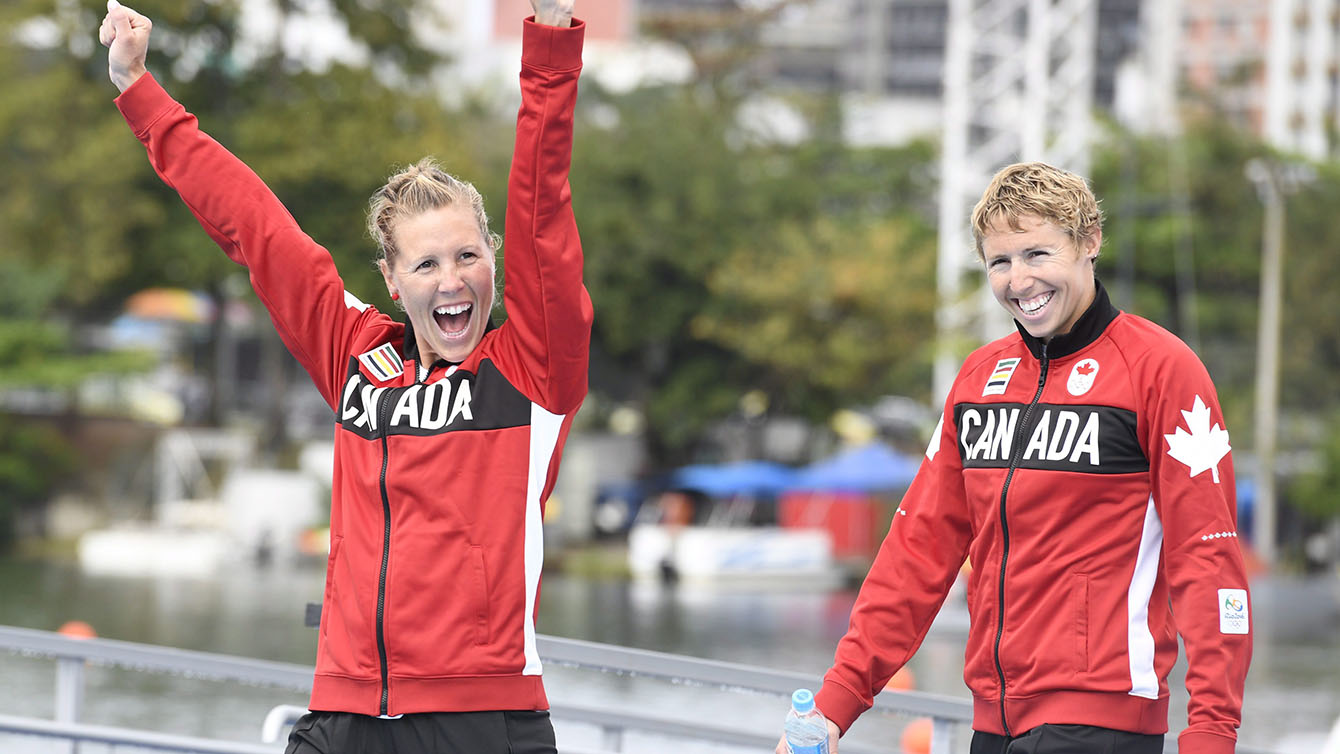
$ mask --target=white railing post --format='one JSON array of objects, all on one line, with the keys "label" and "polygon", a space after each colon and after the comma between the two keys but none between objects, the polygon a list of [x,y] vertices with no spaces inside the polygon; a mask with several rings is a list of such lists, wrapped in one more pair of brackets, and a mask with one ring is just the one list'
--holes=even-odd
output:
[{"label": "white railing post", "polygon": [[932,720],[932,731],[929,754],[951,754],[953,743],[953,736],[955,721],[950,719],[936,716]]},{"label": "white railing post", "polygon": [[[77,723],[81,713],[83,700],[85,659],[76,657],[61,657],[57,659],[54,720],[59,723]],[[80,749],[78,741],[71,741],[67,750],[71,754],[79,754]]]},{"label": "white railing post", "polygon": [[602,748],[611,752],[623,752],[623,729],[619,727],[605,725],[601,726],[602,736]]},{"label": "white railing post", "polygon": [[84,683],[84,671],[85,663],[82,658],[60,657],[57,661],[55,712],[54,719],[58,722],[78,722],[82,708]]}]

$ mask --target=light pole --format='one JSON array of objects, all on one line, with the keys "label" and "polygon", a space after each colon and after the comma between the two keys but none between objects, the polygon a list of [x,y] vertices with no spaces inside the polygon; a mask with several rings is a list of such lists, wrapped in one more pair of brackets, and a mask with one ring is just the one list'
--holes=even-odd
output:
[{"label": "light pole", "polygon": [[1255,452],[1257,460],[1252,538],[1258,555],[1267,566],[1273,566],[1276,559],[1276,514],[1275,477],[1277,438],[1282,291],[1282,275],[1285,233],[1285,214],[1284,197],[1315,177],[1311,167],[1298,164],[1283,164],[1259,158],[1250,160],[1246,166],[1247,177],[1253,182],[1265,211],[1263,231],[1256,370],[1255,411]]}]

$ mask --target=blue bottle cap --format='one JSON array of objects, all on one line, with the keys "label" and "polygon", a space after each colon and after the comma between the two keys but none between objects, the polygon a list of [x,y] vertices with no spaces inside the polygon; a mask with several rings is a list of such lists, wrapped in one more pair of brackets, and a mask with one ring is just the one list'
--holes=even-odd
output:
[{"label": "blue bottle cap", "polygon": [[792,701],[793,709],[800,713],[806,713],[814,708],[814,694],[808,689],[801,688],[795,691],[792,696]]}]

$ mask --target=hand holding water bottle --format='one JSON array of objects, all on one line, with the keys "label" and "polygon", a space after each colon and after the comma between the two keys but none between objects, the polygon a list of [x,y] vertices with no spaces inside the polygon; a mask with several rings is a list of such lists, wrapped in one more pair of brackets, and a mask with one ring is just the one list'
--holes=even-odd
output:
[{"label": "hand holding water bottle", "polygon": [[775,754],[837,754],[839,731],[836,724],[826,719],[814,705],[814,695],[807,689],[799,689],[792,694],[792,707],[786,716],[783,735],[775,750]]}]

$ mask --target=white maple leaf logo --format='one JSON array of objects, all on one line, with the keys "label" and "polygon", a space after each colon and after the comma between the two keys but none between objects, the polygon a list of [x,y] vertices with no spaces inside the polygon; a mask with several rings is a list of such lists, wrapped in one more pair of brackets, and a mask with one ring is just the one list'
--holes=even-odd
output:
[{"label": "white maple leaf logo", "polygon": [[1181,411],[1186,423],[1186,429],[1179,425],[1174,434],[1164,434],[1169,446],[1168,454],[1173,458],[1189,467],[1191,478],[1207,470],[1211,470],[1214,483],[1220,482],[1217,464],[1231,450],[1228,431],[1217,424],[1211,425],[1210,409],[1197,394],[1191,411]]}]

